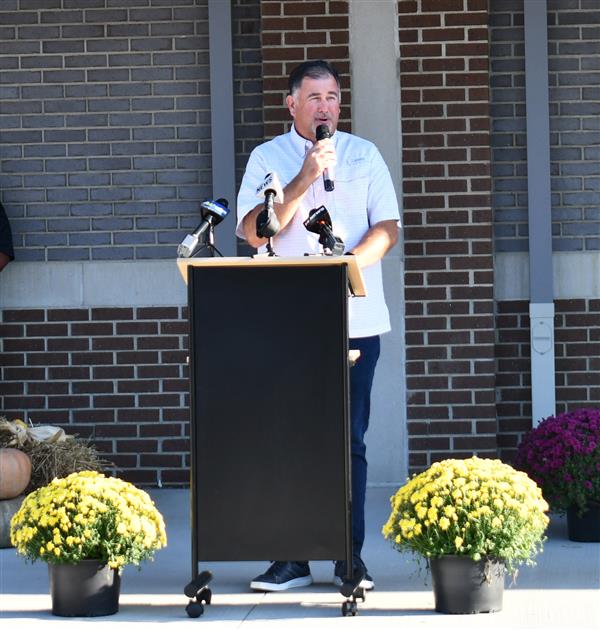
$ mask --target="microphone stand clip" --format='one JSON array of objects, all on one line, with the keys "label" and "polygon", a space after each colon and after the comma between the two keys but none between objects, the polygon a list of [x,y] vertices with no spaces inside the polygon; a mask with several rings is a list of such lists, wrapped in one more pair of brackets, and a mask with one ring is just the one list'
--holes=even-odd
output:
[{"label": "microphone stand clip", "polygon": [[197,257],[203,250],[208,250],[209,255],[205,257],[216,257],[217,255],[220,257],[224,257],[222,253],[218,249],[215,244],[214,233],[214,226],[211,221],[209,226],[208,231],[204,240],[202,244],[198,249],[194,251],[190,257],[191,258]]}]

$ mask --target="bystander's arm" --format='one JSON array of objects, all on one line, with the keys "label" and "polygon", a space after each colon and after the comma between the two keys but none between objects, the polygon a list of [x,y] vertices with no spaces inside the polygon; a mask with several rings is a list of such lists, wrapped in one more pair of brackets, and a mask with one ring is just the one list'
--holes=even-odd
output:
[{"label": "bystander's arm", "polygon": [[11,258],[6,254],[2,252],[0,252],[0,273],[6,266],[11,260]]},{"label": "bystander's arm", "polygon": [[359,243],[349,252],[357,257],[359,265],[362,269],[382,259],[387,252],[395,245],[398,239],[398,220],[383,220],[372,226],[365,234]]},{"label": "bystander's arm", "polygon": [[0,203],[0,272],[7,266],[10,261],[14,259],[14,254],[12,234],[9,221],[2,203]]}]

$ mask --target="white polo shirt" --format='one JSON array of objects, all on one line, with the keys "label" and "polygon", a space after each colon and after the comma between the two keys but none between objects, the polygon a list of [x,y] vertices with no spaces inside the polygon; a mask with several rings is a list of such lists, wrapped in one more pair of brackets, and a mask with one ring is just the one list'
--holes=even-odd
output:
[{"label": "white polo shirt", "polygon": [[[291,221],[273,239],[273,248],[279,256],[298,256],[322,251],[317,235],[308,231],[303,224],[312,209],[324,205],[331,216],[334,234],[344,241],[346,252],[358,244],[371,225],[384,220],[399,220],[399,210],[394,188],[387,166],[373,143],[348,133],[337,131],[331,136],[336,149],[337,163],[335,167],[335,190],[330,192],[324,191],[323,178],[319,177],[308,189]],[[237,200],[237,235],[243,239],[242,220],[260,201],[256,196],[256,190],[268,172],[276,172],[284,187],[299,173],[307,151],[313,144],[299,135],[293,126],[290,132],[279,136],[255,148],[250,155]],[[352,338],[378,335],[390,330],[389,313],[384,299],[381,262],[362,268],[367,290],[367,297],[349,299],[349,334]]]}]

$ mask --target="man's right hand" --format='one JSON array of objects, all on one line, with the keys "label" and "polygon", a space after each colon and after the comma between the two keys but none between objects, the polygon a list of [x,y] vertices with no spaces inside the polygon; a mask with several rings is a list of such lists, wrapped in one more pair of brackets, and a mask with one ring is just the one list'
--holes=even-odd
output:
[{"label": "man's right hand", "polygon": [[335,147],[331,138],[326,138],[315,143],[307,153],[304,160],[299,176],[302,180],[307,182],[306,189],[315,181],[320,177],[325,169],[335,166],[337,160],[336,157]]}]

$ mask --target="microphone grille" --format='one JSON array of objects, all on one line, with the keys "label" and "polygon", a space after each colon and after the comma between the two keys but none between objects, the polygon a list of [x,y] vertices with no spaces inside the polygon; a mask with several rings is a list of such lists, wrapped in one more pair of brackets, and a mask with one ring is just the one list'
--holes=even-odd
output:
[{"label": "microphone grille", "polygon": [[332,137],[331,136],[328,126],[325,124],[320,124],[316,129],[316,140],[319,141],[325,139]]}]

